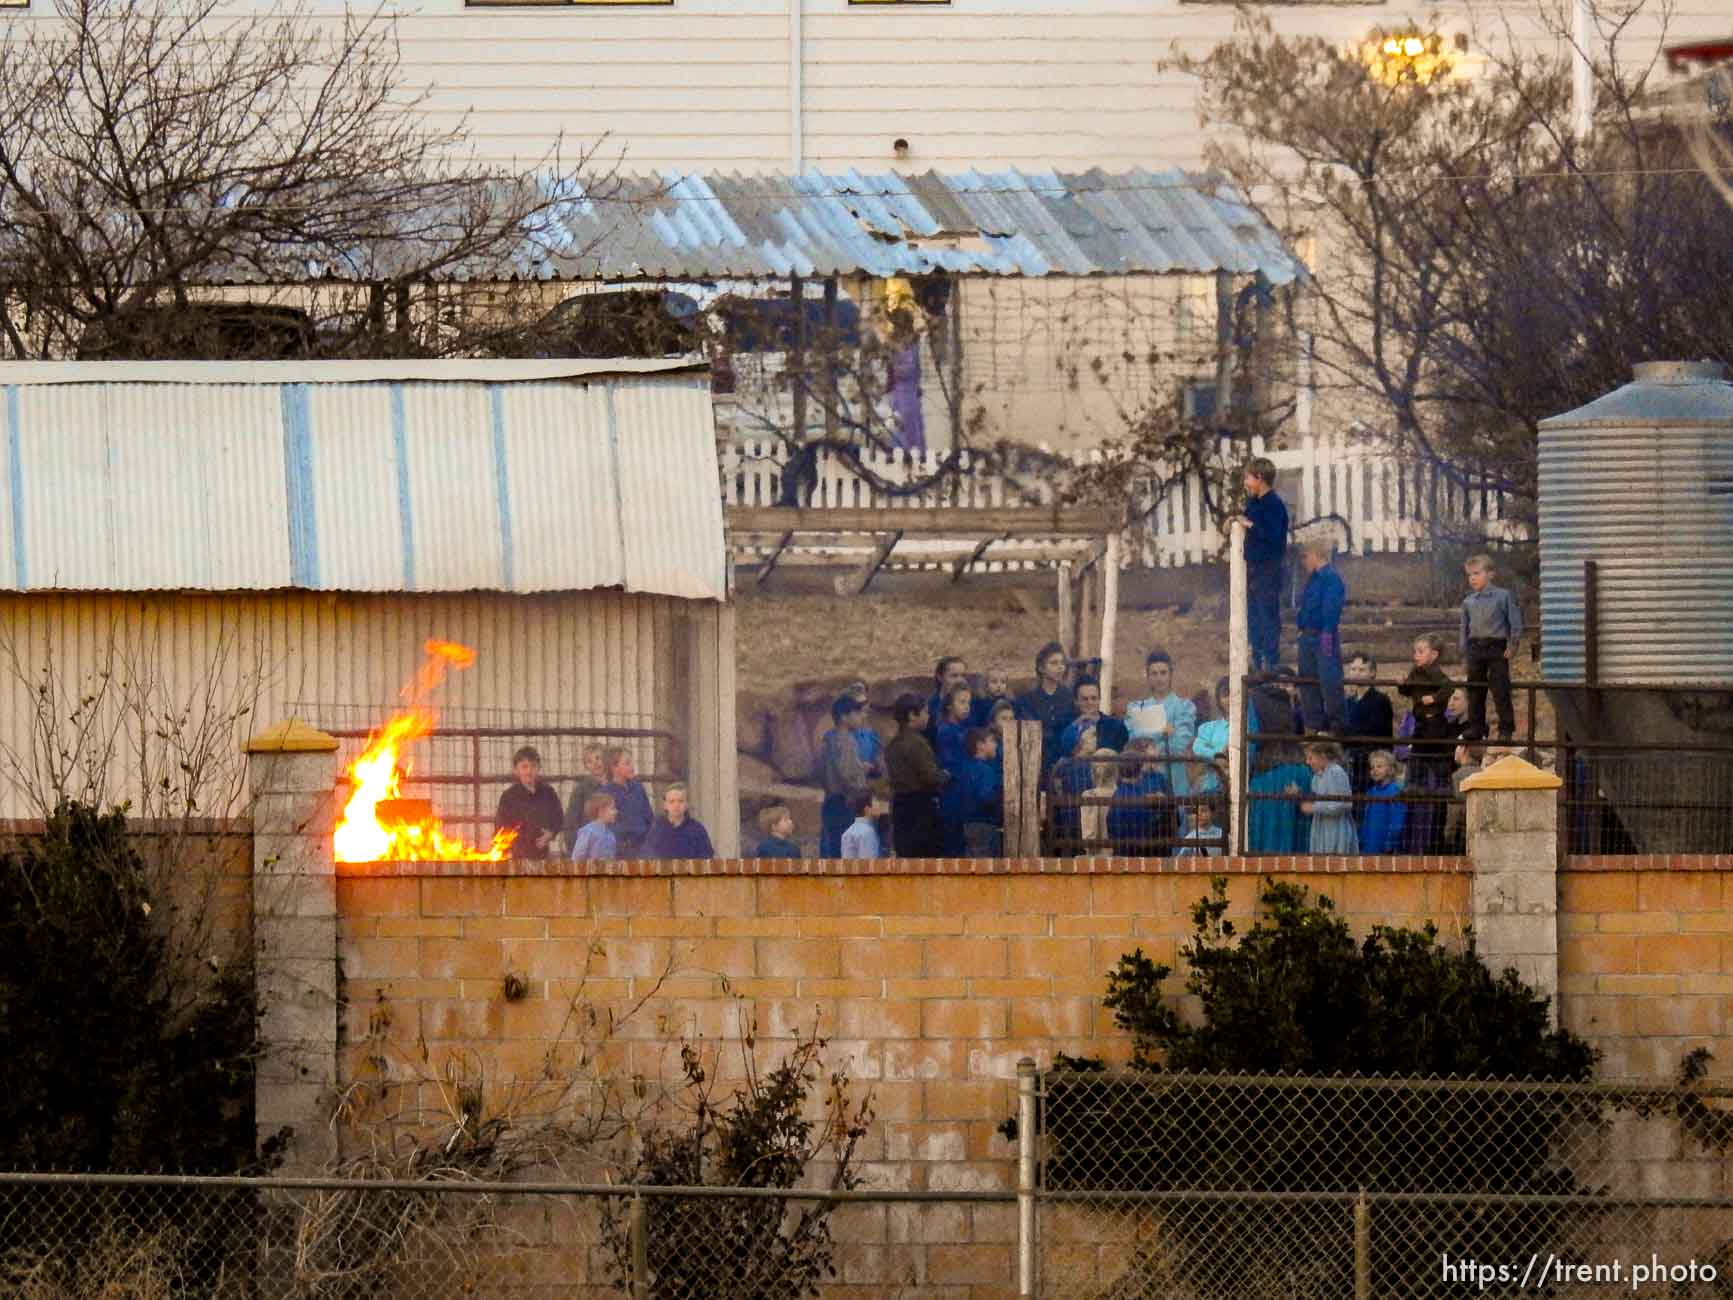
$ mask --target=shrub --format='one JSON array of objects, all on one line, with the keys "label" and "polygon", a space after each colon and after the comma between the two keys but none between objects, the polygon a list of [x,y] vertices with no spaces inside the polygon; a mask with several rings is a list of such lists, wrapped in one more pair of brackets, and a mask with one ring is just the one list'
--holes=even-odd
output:
[{"label": "shrub", "polygon": [[[1201,1003],[1197,1023],[1186,1023],[1162,997],[1170,969],[1134,950],[1111,972],[1106,1003],[1134,1040],[1138,1075],[1109,1075],[1098,1061],[1075,1061],[1047,1081],[1041,1121],[1047,1144],[1046,1185],[1056,1190],[1193,1191],[1212,1195],[1163,1203],[1157,1240],[1140,1248],[1115,1295],[1243,1296],[1252,1278],[1286,1294],[1342,1295],[1354,1293],[1351,1198],[1358,1193],[1444,1193],[1441,1202],[1388,1208],[1375,1236],[1377,1273],[1423,1295],[1440,1287],[1437,1252],[1494,1258],[1550,1250],[1575,1218],[1558,1204],[1476,1203],[1475,1193],[1568,1195],[1585,1190],[1559,1158],[1561,1136],[1574,1125],[1601,1123],[1602,1102],[1575,1089],[1439,1086],[1437,1078],[1582,1082],[1591,1076],[1597,1054],[1573,1033],[1551,1027],[1547,1000],[1510,971],[1494,974],[1469,944],[1458,952],[1439,944],[1436,928],[1378,927],[1358,942],[1328,900],[1289,884],[1265,884],[1261,918],[1241,935],[1228,918],[1224,880],[1194,906],[1185,989]],[[1218,1193],[1338,1193],[1335,1200],[1283,1202],[1218,1199]]]},{"label": "shrub", "polygon": [[[784,1190],[810,1186],[808,1173],[821,1173],[818,1184],[839,1191],[859,1186],[854,1151],[872,1122],[871,1094],[851,1102],[847,1070],[823,1071],[824,1040],[815,1035],[799,1038],[777,1066],[764,1075],[753,1064],[754,1033],[742,1037],[745,1078],[725,1103],[715,1099],[717,1082],[697,1047],[682,1045],[684,1121],[645,1130],[630,1181],[647,1186],[709,1186]],[[830,1203],[776,1197],[646,1198],[646,1237],[652,1295],[710,1300],[788,1300],[819,1295],[822,1283],[835,1276]],[[633,1249],[625,1207],[615,1205],[606,1214],[603,1235],[620,1289],[630,1288]],[[816,1119],[807,1104],[822,1079],[826,1083]]]},{"label": "shrub", "polygon": [[0,1090],[0,1168],[126,1172],[233,1173],[254,1159],[253,1066],[256,1032],[251,969],[241,962],[212,972],[199,997],[184,1006],[168,996],[170,956],[144,863],[128,842],[125,815],[63,802],[48,821],[46,834],[0,856],[0,1057],[7,1061],[7,1086]]},{"label": "shrub", "polygon": [[[176,970],[165,918],[174,910],[152,888],[153,875],[129,843],[125,815],[62,802],[47,821],[46,833],[0,855],[0,1058],[6,1062],[5,1087],[0,1089],[0,1169],[32,1171],[235,1173],[255,1164],[253,1077],[256,1031],[251,968],[244,959],[206,971],[192,994],[185,972]],[[58,1186],[21,1189],[6,1199],[0,1218],[0,1279],[27,1295],[72,1294],[134,1296],[205,1294],[232,1247],[217,1216],[193,1213],[181,1198],[142,1196],[128,1205],[94,1187]],[[118,1267],[129,1278],[126,1289],[102,1278]]]}]

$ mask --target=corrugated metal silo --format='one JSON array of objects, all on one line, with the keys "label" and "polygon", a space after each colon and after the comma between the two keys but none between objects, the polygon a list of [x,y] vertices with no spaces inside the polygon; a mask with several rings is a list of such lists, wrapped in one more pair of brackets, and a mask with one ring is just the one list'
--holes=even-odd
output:
[{"label": "corrugated metal silo", "polygon": [[[1539,448],[1542,669],[1547,681],[1598,685],[1549,691],[1567,740],[1577,746],[1572,782],[1585,798],[1602,795],[1636,849],[1652,853],[1733,851],[1733,748],[1733,695],[1712,688],[1733,684],[1733,387],[1725,367],[1715,362],[1657,362],[1636,366],[1633,382],[1579,409],[1541,422]],[[1596,564],[1592,612],[1584,566]]]},{"label": "corrugated metal silo", "polygon": [[1584,561],[1597,561],[1599,680],[1622,684],[1733,683],[1733,385],[1724,366],[1713,362],[1655,362],[1636,366],[1633,382],[1576,410],[1540,422],[1539,489],[1542,667],[1547,680],[1581,681],[1585,676]]}]

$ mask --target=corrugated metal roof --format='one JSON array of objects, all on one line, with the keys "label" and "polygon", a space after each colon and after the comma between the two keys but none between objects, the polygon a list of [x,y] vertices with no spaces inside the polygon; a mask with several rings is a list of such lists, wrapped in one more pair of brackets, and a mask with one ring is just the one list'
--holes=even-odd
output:
[{"label": "corrugated metal roof", "polygon": [[[726,598],[726,557],[710,394],[703,375],[677,363],[657,363],[663,374],[622,375],[612,363],[178,363],[0,363],[0,589],[113,591],[298,589],[360,592],[551,591],[605,588],[699,599]],[[93,378],[91,371],[118,370],[127,378]]]},{"label": "corrugated metal roof", "polygon": [[1287,284],[1305,273],[1297,256],[1224,180],[1173,170],[1030,172],[1013,170],[920,175],[805,172],[799,175],[675,174],[611,178],[605,197],[580,196],[563,205],[544,241],[559,250],[551,257],[522,255],[521,274],[607,280],[741,278],[790,275],[866,274],[877,277],[942,271],[1010,276],[1099,275],[1236,272]]}]

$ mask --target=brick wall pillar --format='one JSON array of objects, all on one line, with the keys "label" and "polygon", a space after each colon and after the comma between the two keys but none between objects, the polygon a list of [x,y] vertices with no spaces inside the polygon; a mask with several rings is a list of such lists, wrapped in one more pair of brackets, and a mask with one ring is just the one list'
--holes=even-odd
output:
[{"label": "brick wall pillar", "polygon": [[1558,795],[1561,780],[1518,757],[1507,756],[1462,783],[1466,798],[1467,852],[1473,864],[1472,923],[1479,953],[1493,970],[1514,967],[1523,980],[1556,1001],[1558,989]]},{"label": "brick wall pillar", "polygon": [[331,837],[337,811],[335,739],[291,719],[268,729],[245,744],[253,812],[253,910],[262,1054],[255,1083],[256,1124],[261,1142],[285,1129],[291,1130],[284,1170],[310,1172],[336,1154],[328,1121],[337,1078],[338,992],[336,879]]}]

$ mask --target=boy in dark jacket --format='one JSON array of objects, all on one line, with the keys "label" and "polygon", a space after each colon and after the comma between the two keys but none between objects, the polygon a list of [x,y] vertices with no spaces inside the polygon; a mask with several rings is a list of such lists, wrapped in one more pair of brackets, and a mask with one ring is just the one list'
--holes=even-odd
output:
[{"label": "boy in dark jacket", "polygon": [[795,824],[791,810],[785,805],[773,805],[760,811],[757,821],[764,836],[754,852],[757,858],[783,858],[798,859],[803,856],[799,844],[792,838]]},{"label": "boy in dark jacket", "polygon": [[1260,456],[1249,463],[1242,479],[1247,496],[1245,518],[1250,527],[1243,544],[1247,570],[1247,620],[1253,671],[1272,671],[1279,663],[1281,618],[1280,607],[1284,563],[1288,544],[1289,516],[1283,499],[1273,490],[1276,468],[1270,459]]},{"label": "boy in dark jacket", "polygon": [[996,761],[998,737],[987,728],[975,728],[966,734],[964,745],[967,754],[946,786],[940,800],[944,829],[944,857],[992,856],[993,832],[1002,821],[1002,770]]},{"label": "boy in dark jacket", "polygon": [[1415,797],[1403,836],[1407,853],[1426,855],[1439,852],[1445,810],[1440,796],[1448,791],[1451,766],[1451,747],[1448,743],[1461,728],[1445,715],[1453,687],[1449,678],[1438,666],[1444,643],[1438,634],[1425,634],[1414,640],[1413,666],[1400,689],[1410,703],[1413,720],[1413,743],[1407,767],[1407,790]]},{"label": "boy in dark jacket", "polygon": [[663,796],[664,814],[655,820],[644,842],[642,855],[645,859],[678,860],[708,860],[716,856],[706,829],[700,822],[690,816],[686,786],[676,784],[668,786]]},{"label": "boy in dark jacket", "polygon": [[515,753],[513,763],[517,780],[502,793],[496,809],[496,832],[508,830],[515,832],[510,852],[514,859],[542,860],[548,857],[549,845],[563,827],[563,812],[558,795],[550,785],[540,779],[541,756],[534,747],[524,746]]},{"label": "boy in dark jacket", "polygon": [[929,709],[916,694],[906,693],[897,699],[893,712],[899,731],[886,748],[885,763],[891,794],[892,843],[895,856],[902,858],[935,858],[941,856],[943,838],[938,805],[939,793],[947,780],[926,737]]}]

